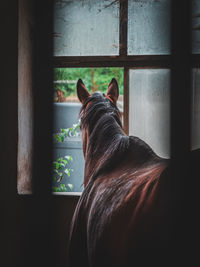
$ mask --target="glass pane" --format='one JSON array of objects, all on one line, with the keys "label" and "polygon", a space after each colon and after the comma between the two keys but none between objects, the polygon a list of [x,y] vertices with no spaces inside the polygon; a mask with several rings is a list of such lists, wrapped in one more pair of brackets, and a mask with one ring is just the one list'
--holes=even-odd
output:
[{"label": "glass pane", "polygon": [[200,148],[200,69],[193,69],[192,78],[193,83],[192,86],[192,133],[191,135],[192,139],[191,141],[192,145],[192,149],[195,149]]},{"label": "glass pane", "polygon": [[118,55],[119,51],[119,2],[111,0],[79,0],[73,1],[65,0],[67,1],[57,0],[55,4],[54,25],[54,56],[77,56],[110,55]]},{"label": "glass pane", "polygon": [[118,82],[120,94],[118,102],[118,106],[123,116],[123,79],[124,73],[123,68],[56,68],[54,71],[54,101],[53,105],[54,111],[54,124],[53,131],[54,135],[53,152],[54,161],[53,168],[53,192],[81,192],[83,189],[84,163],[81,134],[79,127],[79,113],[81,105],[76,95],[76,85],[79,78],[81,78],[89,91],[90,92],[100,91],[106,93],[108,85],[114,76]]},{"label": "glass pane", "polygon": [[198,0],[193,0],[192,3],[192,52],[196,54],[199,53],[200,53],[200,1]]},{"label": "glass pane", "polygon": [[143,69],[145,70],[130,70],[130,83],[129,87],[130,92],[129,105],[129,134],[132,135],[137,136],[146,142],[159,156],[166,157],[170,156],[170,87],[170,70],[166,69],[153,69],[149,70]]},{"label": "glass pane", "polygon": [[161,0],[157,1],[153,0],[145,1],[147,0],[129,0],[128,3],[128,55],[159,54],[170,54],[170,23],[171,19],[170,14],[170,0]]}]

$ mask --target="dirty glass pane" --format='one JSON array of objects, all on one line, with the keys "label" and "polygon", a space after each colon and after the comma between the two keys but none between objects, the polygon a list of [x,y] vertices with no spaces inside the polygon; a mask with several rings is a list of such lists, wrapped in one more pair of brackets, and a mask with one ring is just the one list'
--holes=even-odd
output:
[{"label": "dirty glass pane", "polygon": [[193,0],[192,3],[192,52],[195,54],[200,53],[200,1],[198,0]]},{"label": "dirty glass pane", "polygon": [[76,0],[72,1],[68,0],[55,0],[54,27],[54,56],[79,56],[118,55],[119,51],[119,2],[111,0]]},{"label": "dirty glass pane", "polygon": [[200,69],[193,69],[192,76],[192,130],[191,139],[192,137],[191,143],[192,149],[195,149],[200,148]]},{"label": "dirty glass pane", "polygon": [[153,69],[149,70],[130,70],[130,82],[129,115],[129,134],[132,135],[137,136],[146,142],[159,156],[166,157],[170,156],[170,87],[170,70],[166,69]]},{"label": "dirty glass pane", "polygon": [[129,0],[128,3],[128,55],[140,55],[147,54],[151,55],[158,54],[170,54],[170,20],[171,22],[170,6],[171,0]]}]

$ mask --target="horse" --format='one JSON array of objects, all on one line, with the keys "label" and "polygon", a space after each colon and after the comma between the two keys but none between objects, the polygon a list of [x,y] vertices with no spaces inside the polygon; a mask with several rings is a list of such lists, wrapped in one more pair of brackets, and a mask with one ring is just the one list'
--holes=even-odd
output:
[{"label": "horse", "polygon": [[76,267],[81,265],[91,267],[119,267],[142,266],[152,261],[155,265],[158,255],[162,254],[165,258],[170,244],[172,218],[171,213],[170,176],[169,159],[159,157],[146,142],[135,136],[126,135],[122,126],[120,110],[116,107],[119,94],[118,82],[113,78],[108,86],[107,93],[96,92],[91,95],[80,78],[77,83],[77,95],[82,105],[80,112],[83,152],[85,161],[84,180],[84,189],[78,202],[72,219],[68,249],[71,266]]}]

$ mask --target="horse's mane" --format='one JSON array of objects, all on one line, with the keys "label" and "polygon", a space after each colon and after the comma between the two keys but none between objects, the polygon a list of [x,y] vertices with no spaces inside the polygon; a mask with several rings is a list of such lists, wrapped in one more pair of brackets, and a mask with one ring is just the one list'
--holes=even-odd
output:
[{"label": "horse's mane", "polygon": [[[87,127],[89,125],[91,132],[94,128],[94,127],[101,117],[106,114],[107,115],[111,118],[115,119],[118,124],[122,129],[122,126],[120,118],[120,112],[116,105],[107,98],[104,94],[100,92],[96,92],[87,99],[83,105],[80,111],[81,123],[81,128]],[[108,124],[108,122],[105,123]],[[101,122],[104,123],[106,122]]]},{"label": "horse's mane", "polygon": [[89,128],[89,143],[87,156],[86,161],[95,160],[100,162],[93,172],[93,178],[96,178],[99,174],[104,172],[105,170],[108,171],[118,164],[128,156],[130,152],[134,150],[134,156],[133,160],[137,161],[136,164],[139,163],[141,164],[149,159],[158,159],[158,157],[148,145],[143,141],[137,137],[129,136],[125,135],[122,126],[120,118],[120,112],[116,105],[111,102],[103,93],[97,92],[90,96],[86,101],[82,107],[80,111],[81,123],[81,128]]}]

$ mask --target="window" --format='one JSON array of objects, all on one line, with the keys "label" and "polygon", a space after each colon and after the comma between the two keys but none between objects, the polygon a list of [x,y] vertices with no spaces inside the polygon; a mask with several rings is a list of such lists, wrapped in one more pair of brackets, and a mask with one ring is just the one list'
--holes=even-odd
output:
[{"label": "window", "polygon": [[[124,129],[127,134],[138,136],[148,143],[159,156],[170,158],[170,100],[171,68],[172,64],[171,59],[171,0],[162,0],[158,1],[152,0],[147,1],[139,0],[120,0],[122,1],[106,0],[101,1],[95,0],[83,0],[71,1],[55,0],[54,27],[54,63],[55,71],[65,68],[69,70],[73,68],[77,69],[77,73],[81,68],[123,68],[123,121]],[[193,38],[192,45],[194,53],[198,53],[199,46],[198,15],[198,10],[199,6],[198,1],[193,1]],[[194,124],[196,119],[196,114],[193,118]],[[79,77],[84,80],[85,77]]]}]

